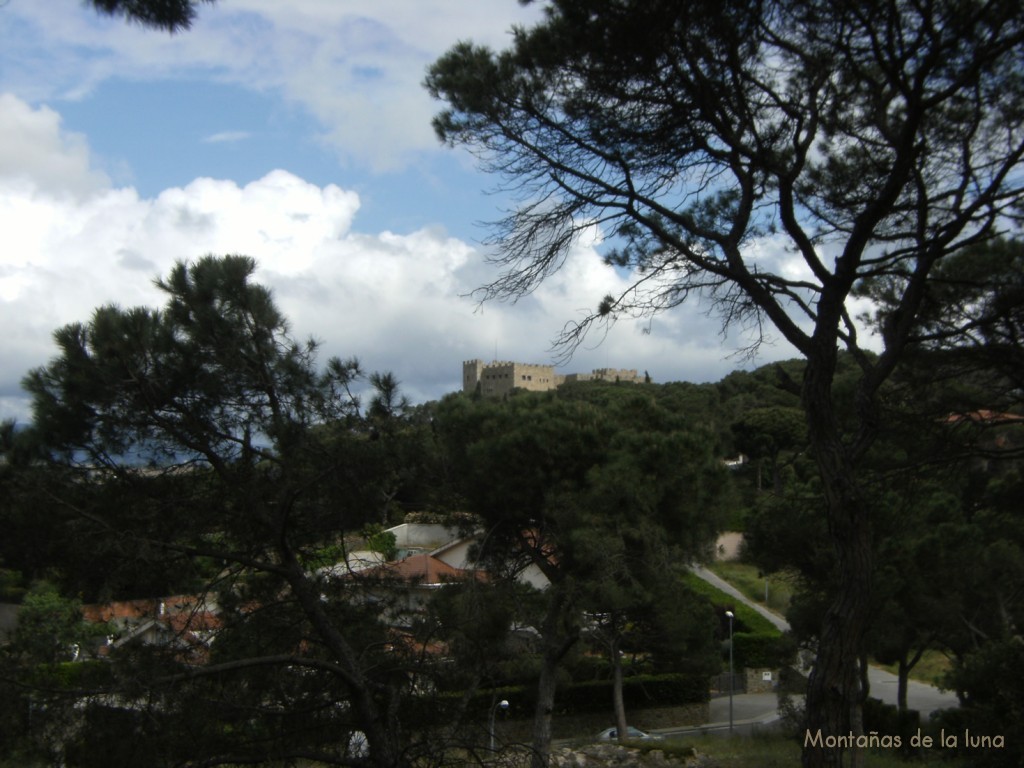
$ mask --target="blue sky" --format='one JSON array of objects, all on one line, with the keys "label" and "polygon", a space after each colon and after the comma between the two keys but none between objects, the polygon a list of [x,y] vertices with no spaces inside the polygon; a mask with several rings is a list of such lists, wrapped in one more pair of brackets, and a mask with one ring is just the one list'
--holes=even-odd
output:
[{"label": "blue sky", "polygon": [[[516,303],[479,306],[465,295],[497,275],[485,261],[483,222],[498,218],[502,197],[486,194],[497,182],[477,172],[469,155],[439,145],[429,122],[439,108],[420,87],[428,64],[463,38],[500,48],[513,24],[531,24],[540,10],[509,0],[227,0],[203,7],[191,31],[172,36],[96,15],[76,0],[10,0],[0,6],[0,325],[0,418],[28,418],[28,407],[18,385],[23,374],[53,356],[52,331],[103,304],[159,304],[152,281],[175,263],[210,253],[248,253],[260,262],[259,280],[270,286],[298,336],[321,338],[326,353],[360,357],[369,369],[394,371],[414,401],[437,398],[460,387],[462,360],[474,358],[550,362],[552,341],[562,327],[626,284],[627,278],[601,262],[599,233],[576,248],[564,269],[533,295]],[[688,306],[652,320],[620,321],[605,337],[590,339],[564,371],[610,366],[648,370],[655,380],[714,381],[742,363],[731,355],[742,342],[720,336],[717,321]],[[790,355],[782,345],[765,349],[758,363]]]}]

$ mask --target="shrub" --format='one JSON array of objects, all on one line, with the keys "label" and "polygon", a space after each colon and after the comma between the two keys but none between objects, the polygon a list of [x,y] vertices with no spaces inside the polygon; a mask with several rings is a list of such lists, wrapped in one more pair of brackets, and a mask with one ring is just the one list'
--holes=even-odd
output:
[{"label": "shrub", "polygon": [[771,668],[780,668],[790,665],[794,660],[797,648],[795,642],[790,635],[769,635],[740,632],[733,635],[734,651],[734,661],[737,667],[758,668],[766,667]]},{"label": "shrub", "polygon": [[[623,687],[623,698],[627,709],[680,706],[709,701],[709,689],[707,677],[700,675],[670,674],[666,675],[640,675],[625,679]],[[611,708],[612,694],[612,681],[593,681],[562,686],[556,694],[555,713],[562,715],[604,712]],[[479,692],[469,704],[469,711],[489,712],[490,702],[505,699],[509,701],[517,718],[533,711],[536,692],[534,686],[508,686]]]}]

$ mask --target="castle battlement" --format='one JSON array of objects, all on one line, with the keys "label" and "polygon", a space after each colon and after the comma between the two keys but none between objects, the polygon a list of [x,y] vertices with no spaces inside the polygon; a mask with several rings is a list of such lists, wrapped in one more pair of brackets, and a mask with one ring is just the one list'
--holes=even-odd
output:
[{"label": "castle battlement", "polygon": [[549,391],[567,382],[576,381],[620,381],[638,383],[642,381],[635,369],[600,368],[584,374],[558,374],[551,365],[524,363],[512,361],[494,361],[487,363],[480,359],[463,361],[463,392],[471,394],[478,392],[483,396],[496,397],[505,395],[515,389],[524,389],[530,391]]},{"label": "castle battlement", "polygon": [[488,367],[519,365],[514,361],[494,360],[485,363],[483,360],[477,359],[465,361],[464,360],[463,365],[479,364]]}]

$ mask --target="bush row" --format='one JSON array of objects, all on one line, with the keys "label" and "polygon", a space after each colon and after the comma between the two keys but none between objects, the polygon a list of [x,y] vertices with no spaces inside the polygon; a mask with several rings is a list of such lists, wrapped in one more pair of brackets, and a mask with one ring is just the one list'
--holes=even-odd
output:
[{"label": "bush row", "polygon": [[[624,679],[623,696],[627,710],[654,707],[680,706],[709,701],[709,686],[707,677],[678,674],[642,675]],[[562,686],[557,690],[554,711],[556,715],[569,715],[611,711],[613,692],[611,681],[592,681]],[[510,716],[519,717],[530,715],[535,709],[536,686],[509,686],[480,692],[470,702],[469,711],[489,713],[493,703],[504,699],[510,702]]]},{"label": "bush row", "polygon": [[778,668],[787,666],[793,662],[797,650],[795,642],[790,635],[769,635],[738,632],[733,634],[734,662],[738,668]]}]

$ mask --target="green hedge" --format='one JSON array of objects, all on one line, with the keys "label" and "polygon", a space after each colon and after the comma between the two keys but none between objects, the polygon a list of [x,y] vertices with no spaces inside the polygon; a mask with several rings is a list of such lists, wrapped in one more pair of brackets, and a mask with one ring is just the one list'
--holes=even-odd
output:
[{"label": "green hedge", "polygon": [[[623,696],[626,709],[661,706],[678,706],[709,701],[709,684],[706,676],[690,676],[679,674],[663,675],[643,675],[626,678],[623,682]],[[567,713],[597,712],[606,710],[612,704],[612,681],[595,681],[570,685],[556,695],[556,708]]]},{"label": "green hedge", "polygon": [[736,632],[778,637],[783,634],[776,626],[758,612],[738,599],[718,589],[709,583],[692,573],[687,573],[682,577],[688,587],[695,592],[708,598],[714,605],[731,608],[736,618]]},{"label": "green hedge", "polygon": [[[642,675],[626,678],[623,685],[623,698],[627,709],[679,706],[709,701],[709,686],[707,677],[678,674]],[[564,715],[609,712],[612,707],[612,681],[592,681],[562,686],[557,690],[554,708],[555,714]],[[510,701],[510,716],[520,718],[532,714],[535,708],[536,690],[535,686],[508,686],[478,693],[469,704],[468,711],[489,712],[493,702],[504,699]]]},{"label": "green hedge", "polygon": [[734,661],[737,667],[758,668],[777,668],[787,666],[793,662],[796,652],[796,644],[789,635],[780,635],[772,636],[742,632],[738,632],[733,635]]}]

